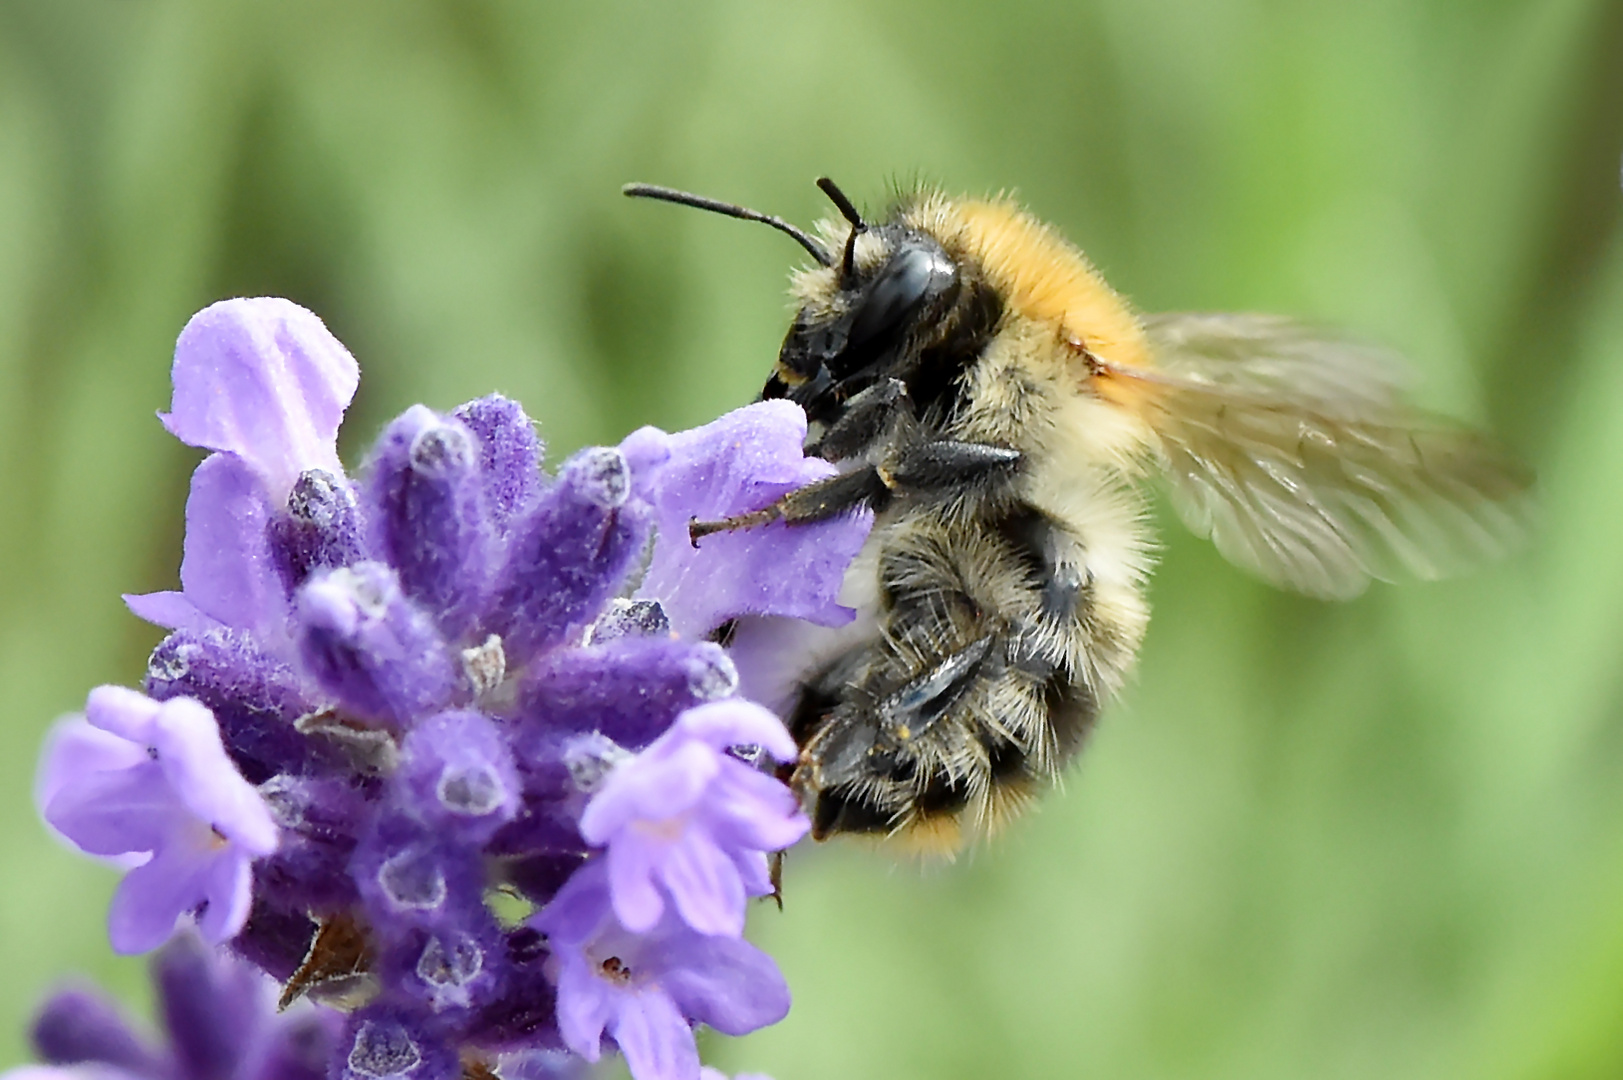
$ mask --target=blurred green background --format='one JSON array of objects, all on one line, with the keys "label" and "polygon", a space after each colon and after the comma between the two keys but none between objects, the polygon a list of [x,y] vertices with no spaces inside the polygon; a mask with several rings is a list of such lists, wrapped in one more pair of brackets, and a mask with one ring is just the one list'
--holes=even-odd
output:
[{"label": "blurred green background", "polygon": [[1413,356],[1427,403],[1493,426],[1542,474],[1542,537],[1525,555],[1462,582],[1373,591],[1350,605],[1323,605],[1267,591],[1170,526],[1140,676],[1065,787],[1002,839],[951,865],[917,867],[847,844],[793,856],[785,911],[758,910],[753,933],[784,965],[798,1000],[781,1027],[705,1048],[716,1064],[792,1079],[837,1077],[1592,1078],[1623,1076],[1623,198],[1623,4],[1590,0],[1158,0],[625,3],[5,0],[0,16],[0,676],[6,697],[0,794],[0,1064],[24,1057],[20,1031],[35,995],[67,971],[85,971],[142,1000],[141,963],[110,958],[101,926],[112,874],[53,846],[27,797],[39,733],[97,682],[136,682],[157,633],[124,612],[117,595],[174,585],[188,472],[196,458],[161,431],[171,345],[189,313],[227,294],[285,294],[317,310],[362,361],[365,381],[344,438],[351,462],[383,420],[416,400],[444,408],[496,388],[522,399],[559,452],[641,425],[691,426],[753,396],[773,359],[788,315],[781,287],[799,249],[768,230],[618,196],[628,179],[673,183],[807,221],[828,211],[810,180],[827,172],[874,210],[892,182],[923,177],[971,194],[1010,188],[1079,243],[1140,307],[1264,309],[1337,321]]}]

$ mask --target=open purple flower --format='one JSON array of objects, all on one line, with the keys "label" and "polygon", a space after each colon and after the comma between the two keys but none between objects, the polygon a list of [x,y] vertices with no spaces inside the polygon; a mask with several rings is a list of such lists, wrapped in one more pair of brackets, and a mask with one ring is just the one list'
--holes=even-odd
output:
[{"label": "open purple flower", "polygon": [[780,522],[760,528],[712,534],[695,547],[688,538],[690,520],[718,520],[763,508],[785,493],[834,474],[834,465],[802,454],[807,422],[803,411],[791,402],[775,399],[740,408],[700,428],[670,435],[651,426],[634,432],[621,444],[655,513],[660,537],[638,595],[660,599],[676,632],[688,636],[702,635],[730,619],[748,615],[781,615],[833,626],[849,622],[855,614],[835,601],[845,569],[861,549],[873,517],[865,511],[814,524],[792,527]]},{"label": "open purple flower", "polygon": [[335,439],[343,413],[358,386],[358,365],[315,315],[285,299],[258,298],[224,300],[196,314],[181,333],[174,355],[172,410],[160,418],[183,443],[215,451],[195,472],[187,508],[187,545],[181,569],[182,591],[125,597],[135,614],[169,628],[201,631],[222,626],[252,631],[270,643],[280,644],[287,602],[267,527],[305,473],[342,476]]},{"label": "open purple flower", "polygon": [[777,718],[757,705],[735,699],[700,706],[683,713],[667,732],[641,753],[612,770],[581,816],[581,834],[592,844],[605,845],[613,906],[620,923],[636,932],[648,931],[660,922],[668,895],[684,922],[701,933],[739,936],[744,928],[746,896],[771,893],[766,854],[787,848],[808,832],[809,823],[785,785],[727,752],[734,747],[755,747],[778,761],[794,760],[796,745]]},{"label": "open purple flower", "polygon": [[151,857],[128,872],[115,895],[109,917],[109,934],[115,950],[124,953],[146,952],[167,940],[180,916],[198,910],[200,931],[211,942],[225,941],[241,930],[251,904],[252,859],[275,852],[278,832],[265,803],[237,771],[225,753],[213,715],[196,701],[181,697],[162,704],[134,691],[108,686],[92,691],[83,718],[69,719],[66,730],[52,742],[41,772],[54,779],[42,793],[49,799],[41,809],[48,822],[87,853],[112,857],[146,853]]},{"label": "open purple flower", "polygon": [[602,1034],[607,1032],[624,1055],[635,1080],[698,1080],[700,1066],[692,1029],[694,1021],[737,1036],[781,1020],[790,1006],[789,990],[770,958],[739,938],[700,934],[669,915],[643,934],[629,931],[615,916],[602,863],[592,863],[576,873],[533,923],[547,935],[557,969],[559,1029],[567,1046],[591,1061],[599,1059]]}]

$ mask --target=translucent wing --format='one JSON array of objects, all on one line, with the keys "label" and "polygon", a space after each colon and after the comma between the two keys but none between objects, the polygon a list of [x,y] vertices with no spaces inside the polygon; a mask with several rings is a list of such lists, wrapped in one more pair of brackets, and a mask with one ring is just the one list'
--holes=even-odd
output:
[{"label": "translucent wing", "polygon": [[1159,364],[1155,372],[1103,367],[1100,376],[1118,383],[1154,428],[1175,506],[1186,525],[1215,544],[1223,556],[1269,581],[1317,598],[1347,598],[1359,594],[1371,579],[1440,578],[1503,554],[1523,539],[1529,473],[1483,435],[1404,407],[1401,398],[1402,366],[1386,353],[1287,320],[1255,315],[1174,314],[1150,317],[1145,324]]}]

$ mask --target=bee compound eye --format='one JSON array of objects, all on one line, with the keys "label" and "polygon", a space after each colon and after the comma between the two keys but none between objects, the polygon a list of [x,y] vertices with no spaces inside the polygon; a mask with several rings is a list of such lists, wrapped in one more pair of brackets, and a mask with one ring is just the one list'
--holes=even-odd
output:
[{"label": "bee compound eye", "polygon": [[853,310],[848,338],[850,344],[859,345],[890,334],[928,301],[940,296],[956,283],[957,269],[945,253],[932,245],[914,243],[902,246],[880,272],[862,291],[860,300]]}]

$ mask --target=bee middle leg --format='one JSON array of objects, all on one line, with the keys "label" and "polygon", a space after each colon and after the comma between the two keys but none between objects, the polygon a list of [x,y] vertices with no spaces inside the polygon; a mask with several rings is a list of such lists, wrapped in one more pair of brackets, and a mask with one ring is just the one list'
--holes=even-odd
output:
[{"label": "bee middle leg", "polygon": [[791,524],[815,523],[865,506],[880,512],[897,498],[914,498],[962,492],[967,488],[990,488],[1011,482],[1023,458],[1019,451],[994,445],[947,439],[931,439],[907,444],[877,463],[867,464],[792,491],[760,510],[717,521],[691,521],[689,526],[690,538],[695,545],[700,538],[718,532],[764,525],[781,520]]}]

